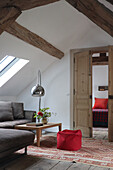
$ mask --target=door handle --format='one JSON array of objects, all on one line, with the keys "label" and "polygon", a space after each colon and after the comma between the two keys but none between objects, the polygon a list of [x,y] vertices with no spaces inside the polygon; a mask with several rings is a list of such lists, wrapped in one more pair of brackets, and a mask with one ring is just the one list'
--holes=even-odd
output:
[{"label": "door handle", "polygon": [[91,98],[89,99],[92,99],[92,95],[88,96]]}]

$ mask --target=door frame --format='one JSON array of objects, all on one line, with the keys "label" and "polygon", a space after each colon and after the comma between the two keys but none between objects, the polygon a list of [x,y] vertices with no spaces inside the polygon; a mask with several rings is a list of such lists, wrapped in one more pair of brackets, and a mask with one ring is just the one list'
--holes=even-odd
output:
[{"label": "door frame", "polygon": [[98,47],[82,48],[74,49],[70,50],[70,128],[73,129],[74,125],[73,127],[74,123],[74,58],[76,54],[77,53],[85,51],[89,51],[89,50],[93,53],[91,54],[95,53],[104,52],[108,52],[109,48],[109,46],[101,46],[103,47]]}]

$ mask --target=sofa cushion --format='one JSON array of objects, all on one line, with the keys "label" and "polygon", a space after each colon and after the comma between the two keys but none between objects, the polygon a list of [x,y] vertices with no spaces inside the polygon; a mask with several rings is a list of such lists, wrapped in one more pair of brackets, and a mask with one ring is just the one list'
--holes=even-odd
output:
[{"label": "sofa cushion", "polygon": [[33,143],[35,135],[33,134],[35,133],[30,132],[30,131],[9,129],[2,129],[1,127],[0,132],[0,158],[1,158],[8,155],[13,152],[22,148]]},{"label": "sofa cushion", "polygon": [[7,108],[5,107],[10,108],[13,106],[11,106],[11,102],[7,101],[0,101],[0,107],[4,107]]},{"label": "sofa cushion", "polygon": [[12,105],[13,111],[14,119],[23,119],[24,117],[23,104],[24,103],[14,103],[13,101]]},{"label": "sofa cushion", "polygon": [[14,128],[15,125],[23,124],[31,122],[30,120],[26,119],[18,119],[20,120],[16,120],[10,121],[0,122],[0,128]]},{"label": "sofa cushion", "polygon": [[11,108],[0,106],[0,122],[6,121],[10,121],[14,120],[12,110],[12,108]]}]

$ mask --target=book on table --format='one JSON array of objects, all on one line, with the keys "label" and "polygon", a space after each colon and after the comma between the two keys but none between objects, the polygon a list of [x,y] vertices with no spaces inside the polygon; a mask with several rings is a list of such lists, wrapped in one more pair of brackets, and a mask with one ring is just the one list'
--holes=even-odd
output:
[{"label": "book on table", "polygon": [[28,126],[43,126],[43,123],[37,122],[39,123],[32,122],[30,123],[25,124]]}]

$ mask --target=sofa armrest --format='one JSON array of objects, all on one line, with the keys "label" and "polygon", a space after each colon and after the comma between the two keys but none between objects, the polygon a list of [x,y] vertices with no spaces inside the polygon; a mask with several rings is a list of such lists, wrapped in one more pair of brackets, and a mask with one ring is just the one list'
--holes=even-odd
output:
[{"label": "sofa armrest", "polygon": [[36,111],[24,110],[24,118],[30,120],[32,121],[30,122],[36,122],[36,118],[34,118],[34,113],[36,113]]}]

